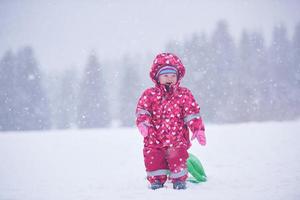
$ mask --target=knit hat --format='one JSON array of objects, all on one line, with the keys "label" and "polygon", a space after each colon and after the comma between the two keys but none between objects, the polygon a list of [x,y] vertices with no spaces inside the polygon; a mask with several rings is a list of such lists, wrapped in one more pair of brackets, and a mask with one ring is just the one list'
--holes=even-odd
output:
[{"label": "knit hat", "polygon": [[166,66],[176,67],[177,73],[177,82],[180,83],[180,80],[184,77],[185,73],[185,68],[180,59],[175,55],[171,53],[161,53],[157,55],[153,61],[152,65],[151,66],[150,72],[149,74],[151,79],[155,84],[159,84],[157,75],[159,70],[163,67]]},{"label": "knit hat", "polygon": [[178,72],[178,71],[176,67],[172,66],[165,66],[161,68],[160,68],[157,73],[156,76],[157,79],[159,75],[168,74],[176,74],[177,76]]}]

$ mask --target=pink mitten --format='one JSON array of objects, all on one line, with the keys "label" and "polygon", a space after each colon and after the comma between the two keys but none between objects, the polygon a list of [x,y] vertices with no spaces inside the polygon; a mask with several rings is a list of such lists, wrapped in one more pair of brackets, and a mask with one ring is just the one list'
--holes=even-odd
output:
[{"label": "pink mitten", "polygon": [[148,135],[148,126],[143,123],[139,123],[141,124],[138,124],[138,128],[142,136],[145,137]]},{"label": "pink mitten", "polygon": [[195,132],[194,132],[192,137],[191,140],[194,140],[196,137],[197,139],[200,145],[201,144],[202,146],[206,145],[206,139],[204,130],[199,130]]}]

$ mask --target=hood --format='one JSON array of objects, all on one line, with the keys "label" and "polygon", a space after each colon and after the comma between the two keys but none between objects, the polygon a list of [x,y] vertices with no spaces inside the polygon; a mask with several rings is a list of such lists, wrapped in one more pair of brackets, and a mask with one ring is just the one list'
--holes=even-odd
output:
[{"label": "hood", "polygon": [[178,79],[177,83],[179,83],[184,76],[185,72],[185,68],[180,59],[175,55],[171,53],[161,53],[157,55],[152,64],[150,72],[150,77],[155,84],[158,85],[158,81],[157,80],[156,75],[160,68],[161,68],[168,65],[168,66],[172,66],[177,68],[178,72]]}]

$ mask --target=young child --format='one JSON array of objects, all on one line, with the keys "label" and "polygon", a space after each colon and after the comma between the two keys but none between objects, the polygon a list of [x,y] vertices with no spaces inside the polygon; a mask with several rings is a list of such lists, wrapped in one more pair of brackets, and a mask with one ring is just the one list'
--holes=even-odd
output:
[{"label": "young child", "polygon": [[143,151],[146,170],[147,174],[147,178],[151,185],[151,189],[155,189],[162,188],[167,179],[168,173],[173,185],[173,189],[186,189],[186,181],[188,173],[186,162],[188,158],[188,149],[191,145],[189,138],[189,132],[188,127],[192,132],[192,141],[195,137],[201,145],[206,145],[205,130],[200,114],[200,108],[196,102],[190,90],[179,86],[181,80],[185,73],[185,68],[180,60],[176,55],[169,53],[162,53],[157,55],[151,67],[150,76],[156,86],[144,91],[138,102],[136,113],[137,118],[136,121],[137,126],[144,139],[144,147]]}]

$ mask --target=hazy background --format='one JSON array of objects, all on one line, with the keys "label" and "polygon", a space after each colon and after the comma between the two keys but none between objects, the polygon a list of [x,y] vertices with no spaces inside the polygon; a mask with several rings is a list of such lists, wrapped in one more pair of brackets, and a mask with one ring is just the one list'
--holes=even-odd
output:
[{"label": "hazy background", "polygon": [[211,0],[153,0],[149,1],[133,0],[99,0],[77,1],[70,0],[52,1],[24,0],[0,0],[0,56],[8,49],[15,49],[25,45],[30,45],[34,48],[41,67],[46,70],[59,70],[72,67],[81,67],[85,64],[86,58],[91,51],[95,50],[101,60],[110,59],[114,60],[127,53],[134,54],[156,53],[162,51],[166,42],[172,39],[181,40],[195,32],[204,31],[211,34],[218,20],[227,20],[230,25],[230,31],[237,40],[243,29],[261,31],[269,40],[273,26],[283,23],[287,26],[289,35],[300,18],[299,10],[300,6],[300,0],[229,0],[225,1]]},{"label": "hazy background", "polygon": [[300,114],[299,102],[300,96],[299,89],[300,77],[299,44],[300,0],[254,0],[250,1],[236,0],[220,1],[188,0],[184,1],[176,0],[169,1],[107,0],[74,1],[0,0],[0,95],[0,130],[22,130],[60,128],[92,128],[110,126],[134,126],[134,112],[137,99],[143,90],[152,85],[148,75],[151,63],[155,55],[163,51],[170,51],[180,55],[188,71],[183,83],[191,89],[201,106],[204,119],[209,123],[225,123],[254,121],[287,120],[297,119]]}]

